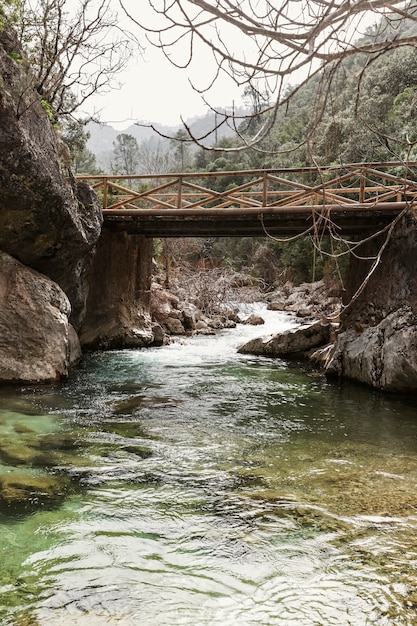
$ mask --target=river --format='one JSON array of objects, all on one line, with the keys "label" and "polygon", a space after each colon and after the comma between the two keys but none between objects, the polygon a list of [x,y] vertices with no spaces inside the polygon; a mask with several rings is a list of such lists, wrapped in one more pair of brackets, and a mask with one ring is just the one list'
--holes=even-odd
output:
[{"label": "river", "polygon": [[[3,504],[0,517],[0,623],[4,626],[345,626],[397,626],[417,624],[417,424],[415,403],[411,399],[382,395],[354,385],[329,383],[321,374],[296,363],[237,354],[236,348],[251,337],[268,332],[268,328],[239,325],[235,330],[221,331],[216,336],[187,338],[162,348],[89,354],[63,386],[4,388],[0,393],[0,484],[23,475],[64,481],[59,497],[19,499]],[[295,322],[283,314],[264,311],[270,328],[288,328]],[[36,441],[41,441],[42,455],[35,453]],[[58,453],[52,442],[60,442]]]}]

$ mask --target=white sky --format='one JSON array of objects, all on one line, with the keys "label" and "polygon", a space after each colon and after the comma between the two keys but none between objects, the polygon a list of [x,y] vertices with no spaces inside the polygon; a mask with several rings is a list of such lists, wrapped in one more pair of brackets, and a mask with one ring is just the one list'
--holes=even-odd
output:
[{"label": "white sky", "polygon": [[[208,110],[207,104],[203,102],[200,94],[193,90],[189,82],[189,76],[205,87],[204,80],[210,80],[211,74],[208,67],[208,58],[195,58],[190,71],[177,69],[166,59],[162,52],[146,42],[145,35],[134,30],[134,26],[119,9],[117,0],[111,0],[120,18],[119,24],[135,32],[145,49],[143,54],[138,53],[131,61],[127,69],[117,78],[121,86],[102,95],[93,97],[86,102],[83,112],[91,113],[97,111],[102,122],[108,123],[121,130],[137,121],[149,121],[169,125],[181,125],[180,115],[185,119],[198,115],[204,115]],[[231,80],[225,77],[220,81],[216,81],[216,86],[210,93],[209,101],[213,106],[228,107],[235,105],[240,106],[243,89],[235,85]],[[139,10],[142,19],[144,11],[150,14],[148,2],[142,2],[140,6],[138,0],[131,0],[132,15],[138,15]],[[68,0],[69,4],[77,4],[79,0]]]},{"label": "white sky", "polygon": [[[128,68],[118,79],[122,84],[120,88],[93,98],[86,105],[90,113],[94,108],[100,112],[100,120],[123,129],[136,121],[150,121],[168,125],[179,125],[181,114],[185,119],[198,115],[204,115],[208,109],[200,95],[193,90],[188,81],[187,72],[173,67],[165,57],[157,50],[149,45],[143,57],[139,56],[131,61]],[[234,100],[240,106],[242,89],[224,81],[210,97],[210,103],[216,106],[231,106]]]},{"label": "white sky", "polygon": [[[189,68],[182,70],[177,68],[168,61],[161,51],[147,42],[145,34],[129,20],[120,7],[118,0],[108,0],[118,15],[117,25],[122,29],[130,30],[136,35],[145,49],[143,53],[138,52],[131,61],[128,68],[117,78],[121,86],[100,96],[91,97],[86,103],[85,110],[79,113],[98,114],[101,121],[121,130],[138,121],[159,123],[171,126],[181,124],[181,115],[185,120],[197,115],[204,115],[208,110],[208,106],[189,83],[189,78],[201,89],[207,88],[216,73],[217,65],[208,50],[194,47],[192,61]],[[216,77],[215,84],[206,97],[210,104],[215,107],[242,106],[243,87],[238,87],[227,75]],[[150,7],[150,0],[123,0],[130,14],[145,22],[149,26],[155,27],[158,18]],[[245,37],[242,49],[242,35],[236,28],[225,32],[224,27],[221,34],[227,41],[228,48],[237,47],[246,54],[250,52],[247,47],[249,43]],[[79,5],[80,0],[67,0],[67,8]],[[188,48],[175,46],[175,54]],[[152,0],[158,8],[163,6],[162,1]],[[291,81],[298,83],[301,78]],[[96,0],[100,5],[102,0]]]}]

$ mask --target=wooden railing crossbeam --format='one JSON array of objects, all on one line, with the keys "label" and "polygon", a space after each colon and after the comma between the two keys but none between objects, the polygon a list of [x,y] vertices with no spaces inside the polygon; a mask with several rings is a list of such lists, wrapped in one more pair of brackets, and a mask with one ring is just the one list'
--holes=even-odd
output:
[{"label": "wooden railing crossbeam", "polygon": [[[121,220],[125,218],[141,220],[159,218],[156,223],[163,224],[163,220],[174,220],[215,219],[221,223],[222,216],[227,220],[232,216],[244,220],[257,216],[258,226],[263,216],[290,218],[303,215],[310,222],[331,220],[333,213],[346,219],[351,215],[363,214],[369,222],[371,214],[377,222],[382,214],[386,216],[413,205],[417,198],[417,182],[410,177],[410,172],[417,172],[417,162],[407,163],[393,162],[352,164],[342,166],[293,168],[212,172],[191,172],[154,175],[122,176],[111,176],[105,175],[76,177],[87,182],[102,198],[104,219]],[[226,190],[219,191],[211,187],[221,188],[227,186]],[[233,222],[229,222],[228,230],[233,230]],[[242,231],[249,227],[241,225]],[[181,226],[175,226],[180,233]],[[128,223],[123,220],[123,228]],[[398,170],[398,175],[391,173]]]}]

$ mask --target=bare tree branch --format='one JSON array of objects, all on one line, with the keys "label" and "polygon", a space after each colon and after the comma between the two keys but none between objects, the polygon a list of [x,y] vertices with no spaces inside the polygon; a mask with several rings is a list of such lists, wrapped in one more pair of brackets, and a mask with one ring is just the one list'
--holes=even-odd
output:
[{"label": "bare tree branch", "polygon": [[111,0],[78,0],[75,4],[69,0],[16,0],[20,10],[13,15],[13,24],[18,33],[22,46],[26,53],[34,76],[34,85],[41,97],[47,102],[54,114],[58,117],[72,114],[92,95],[109,89],[117,83],[117,75],[126,65],[132,54],[139,46],[137,39],[132,33],[121,30],[117,24],[117,16],[111,8]]},{"label": "bare tree branch", "polygon": [[[127,16],[145,31],[149,42],[161,50],[174,67],[188,69],[204,54],[204,58],[212,61],[212,70],[209,77],[206,70],[199,79],[192,81],[192,88],[201,94],[206,94],[204,100],[214,112],[215,108],[208,103],[209,92],[222,75],[226,75],[239,86],[248,86],[255,91],[268,93],[268,103],[261,112],[265,122],[250,140],[239,135],[243,145],[237,150],[258,145],[267,137],[275,121],[278,109],[286,106],[298,89],[313,77],[319,75],[330,85],[332,67],[350,57],[362,55],[365,68],[375,56],[400,47],[417,45],[417,35],[402,27],[406,20],[417,21],[416,3],[396,1],[388,3],[381,0],[260,0],[256,3],[249,0],[147,0],[147,12],[141,11],[132,0],[119,0],[121,6]],[[240,118],[232,113],[226,116],[225,123],[238,130]],[[190,135],[190,139],[204,149],[204,138]],[[290,79],[297,87],[289,88]],[[145,19],[150,9],[152,18]]]}]

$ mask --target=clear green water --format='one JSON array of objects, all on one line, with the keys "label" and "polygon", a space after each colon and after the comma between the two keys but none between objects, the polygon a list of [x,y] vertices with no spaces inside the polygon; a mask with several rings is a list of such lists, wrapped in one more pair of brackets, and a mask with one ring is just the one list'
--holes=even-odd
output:
[{"label": "clear green water", "polygon": [[[406,625],[417,624],[417,416],[414,400],[383,396],[355,386],[329,384],[318,374],[281,361],[237,355],[235,348],[247,336],[260,334],[259,328],[242,327],[215,337],[198,337],[160,349],[93,354],[86,358],[63,387],[4,389],[0,392],[0,482],[15,476],[50,477],[64,482],[57,500],[36,498],[17,507],[3,502],[0,514],[0,623],[4,626],[99,626],[104,625],[163,626]],[[35,441],[42,442],[43,454],[22,462],[24,455],[36,448]],[[47,437],[62,437],[58,452]]]}]

